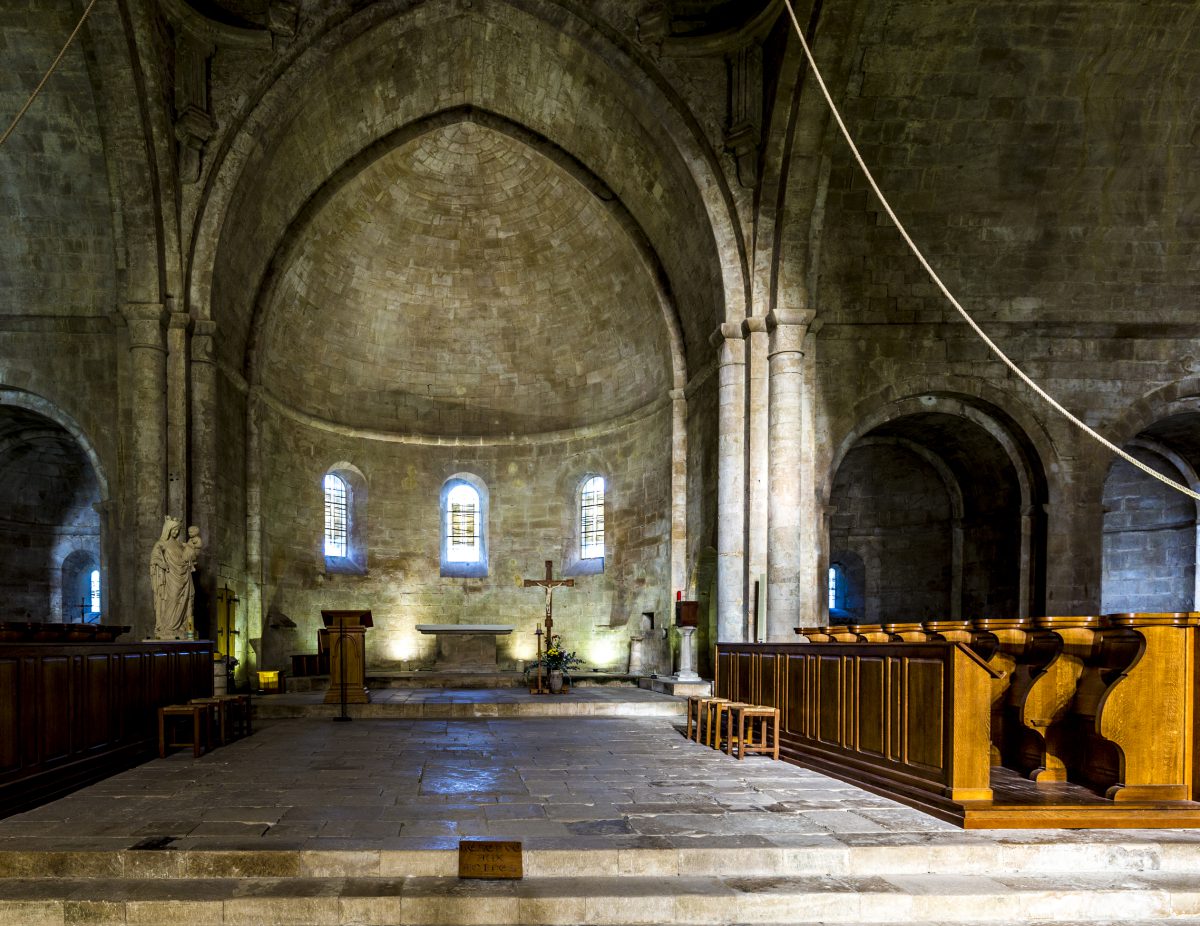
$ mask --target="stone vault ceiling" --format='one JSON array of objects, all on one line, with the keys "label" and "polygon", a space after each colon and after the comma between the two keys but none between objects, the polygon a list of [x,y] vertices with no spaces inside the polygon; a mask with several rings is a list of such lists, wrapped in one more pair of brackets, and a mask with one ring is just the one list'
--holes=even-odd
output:
[{"label": "stone vault ceiling", "polygon": [[471,122],[439,128],[381,157],[350,181],[321,209],[291,249],[266,309],[260,348],[262,383],[272,394],[301,411],[337,423],[366,429],[443,435],[529,433],[595,424],[631,412],[662,396],[671,384],[667,332],[653,283],[629,241],[601,203],[546,157],[501,133]]}]

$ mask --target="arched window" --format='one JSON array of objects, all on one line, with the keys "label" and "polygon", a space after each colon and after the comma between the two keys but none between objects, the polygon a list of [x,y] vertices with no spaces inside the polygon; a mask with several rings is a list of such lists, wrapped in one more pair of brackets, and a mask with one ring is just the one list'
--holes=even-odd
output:
[{"label": "arched window", "polygon": [[367,547],[366,524],[367,483],[364,474],[350,462],[340,462],[329,468],[322,477],[324,524],[322,544],[326,573],[339,573],[365,575],[367,571]]},{"label": "arched window", "polygon": [[581,485],[579,496],[579,520],[580,560],[603,558],[605,553],[605,542],[604,531],[605,525],[604,496],[605,482],[602,476],[594,475],[588,477]]},{"label": "arched window", "polygon": [[345,481],[336,474],[327,473],[324,478],[324,556],[329,557],[347,557],[350,515],[349,508],[349,490]]},{"label": "arched window", "polygon": [[446,529],[448,537],[447,552],[447,561],[454,563],[478,563],[481,555],[480,519],[481,511],[479,494],[473,487],[465,483],[459,483],[450,490],[447,499],[447,520]]},{"label": "arched window", "polygon": [[101,610],[101,596],[100,573],[99,569],[93,569],[90,574],[89,580],[90,590],[90,606],[91,618],[94,620],[98,618]]},{"label": "arched window", "polygon": [[488,492],[485,484],[478,477],[463,473],[450,478],[443,486],[441,498],[441,575],[453,577],[482,577],[488,575],[487,532]]},{"label": "arched window", "polygon": [[833,564],[828,571],[828,600],[830,609],[843,610],[845,606],[845,578],[842,568],[839,564]]}]

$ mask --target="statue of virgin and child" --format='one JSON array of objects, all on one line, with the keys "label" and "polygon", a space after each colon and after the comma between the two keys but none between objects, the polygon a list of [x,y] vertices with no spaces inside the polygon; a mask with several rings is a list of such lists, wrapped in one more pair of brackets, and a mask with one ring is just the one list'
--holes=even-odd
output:
[{"label": "statue of virgin and child", "polygon": [[198,527],[188,527],[186,540],[180,540],[182,521],[167,516],[159,539],[153,547],[149,565],[155,612],[155,625],[154,638],[159,639],[185,639],[192,629],[194,596],[193,575],[202,544]]}]

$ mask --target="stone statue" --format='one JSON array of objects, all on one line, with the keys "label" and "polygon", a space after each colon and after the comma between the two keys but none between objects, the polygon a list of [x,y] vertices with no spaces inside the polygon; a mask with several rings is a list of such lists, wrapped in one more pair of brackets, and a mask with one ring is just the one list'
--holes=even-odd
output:
[{"label": "stone statue", "polygon": [[180,540],[181,520],[168,516],[165,520],[161,536],[153,548],[149,564],[155,611],[155,639],[184,639],[192,626],[194,589],[192,576],[202,543],[198,527],[188,527],[187,541]]}]

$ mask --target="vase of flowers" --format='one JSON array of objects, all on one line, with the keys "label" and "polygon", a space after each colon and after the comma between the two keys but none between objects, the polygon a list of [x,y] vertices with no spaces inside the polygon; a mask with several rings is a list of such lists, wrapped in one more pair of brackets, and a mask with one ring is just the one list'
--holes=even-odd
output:
[{"label": "vase of flowers", "polygon": [[548,672],[549,686],[551,693],[561,693],[564,683],[564,673],[582,664],[582,660],[572,651],[565,650],[559,635],[553,635],[545,652],[542,657],[542,665]]}]

